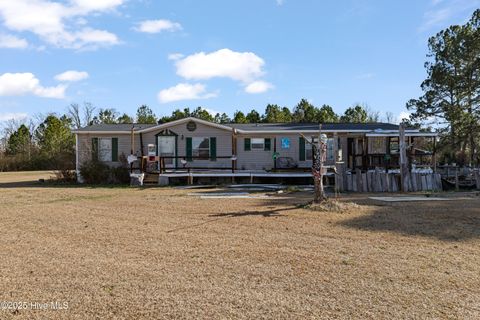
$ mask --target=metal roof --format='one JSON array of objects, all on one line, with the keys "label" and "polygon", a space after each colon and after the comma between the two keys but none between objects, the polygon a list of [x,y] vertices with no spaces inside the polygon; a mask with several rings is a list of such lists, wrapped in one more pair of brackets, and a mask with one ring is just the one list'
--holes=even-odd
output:
[{"label": "metal roof", "polygon": [[75,130],[78,132],[83,132],[81,131],[90,132],[88,131],[102,132],[121,131],[130,132],[133,126],[135,131],[146,129],[152,127],[157,126],[157,124],[95,124],[93,125],[88,126]]},{"label": "metal roof", "polygon": [[[190,121],[193,121],[230,131],[234,129],[239,133],[272,133],[317,132],[319,128],[319,123],[260,123],[238,124],[219,124],[195,118],[189,117],[162,124],[97,124],[78,129],[73,132],[78,133],[112,133],[121,134],[131,132],[133,126],[135,133],[148,132],[158,130]],[[399,125],[388,123],[323,123],[322,130],[326,132],[358,132],[374,134],[382,134],[399,132]],[[406,132],[413,132],[418,133],[419,129],[407,128]]]},{"label": "metal roof", "polygon": [[[224,124],[224,125],[241,130],[248,131],[285,131],[312,130],[314,131],[319,129],[319,123],[259,123],[257,124]],[[349,130],[355,131],[360,130],[364,131],[385,130],[398,130],[399,126],[394,124],[384,123],[326,123],[322,125],[322,130],[340,130],[344,131]]]}]

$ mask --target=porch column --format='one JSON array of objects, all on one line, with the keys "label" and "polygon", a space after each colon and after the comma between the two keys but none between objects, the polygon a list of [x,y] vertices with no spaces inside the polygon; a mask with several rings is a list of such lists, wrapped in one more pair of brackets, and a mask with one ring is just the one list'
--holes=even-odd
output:
[{"label": "porch column", "polygon": [[[237,151],[237,147],[236,130],[234,129],[233,128],[231,140],[232,146],[231,145],[232,154],[232,158],[234,155],[238,158]],[[232,163],[232,173],[234,173],[236,169],[236,165],[237,161],[232,159],[231,161]]]}]

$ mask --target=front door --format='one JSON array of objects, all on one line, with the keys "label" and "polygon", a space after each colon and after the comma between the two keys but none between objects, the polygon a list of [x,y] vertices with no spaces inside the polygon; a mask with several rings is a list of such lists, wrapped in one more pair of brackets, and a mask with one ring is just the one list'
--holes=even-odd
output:
[{"label": "front door", "polygon": [[166,157],[163,159],[166,168],[174,168],[176,162],[174,157],[176,156],[175,136],[158,136],[158,156],[161,157]]}]

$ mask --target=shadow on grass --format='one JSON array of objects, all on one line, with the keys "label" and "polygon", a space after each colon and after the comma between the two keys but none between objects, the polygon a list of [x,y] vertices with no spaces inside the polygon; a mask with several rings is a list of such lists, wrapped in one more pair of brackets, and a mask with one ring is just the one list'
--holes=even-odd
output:
[{"label": "shadow on grass", "polygon": [[167,233],[172,233],[178,231],[195,228],[218,221],[223,220],[229,218],[233,218],[251,216],[260,216],[267,217],[278,216],[282,216],[282,211],[286,211],[295,209],[299,208],[296,205],[295,207],[291,207],[267,210],[259,211],[246,211],[225,213],[215,214],[209,215],[212,219],[198,223],[168,230]]},{"label": "shadow on grass", "polygon": [[218,217],[233,218],[237,217],[254,216],[273,217],[271,216],[281,216],[283,211],[290,211],[288,210],[298,209],[298,206],[293,206],[295,207],[291,207],[275,209],[261,211],[255,210],[226,213],[223,213],[210,215],[210,217]]},{"label": "shadow on grass", "polygon": [[478,200],[455,200],[438,203],[425,202],[407,203],[398,203],[391,205],[387,205],[377,206],[375,210],[369,214],[342,221],[337,224],[360,230],[398,233],[409,236],[417,236],[435,238],[444,241],[462,241],[472,239],[480,238],[480,208]]}]

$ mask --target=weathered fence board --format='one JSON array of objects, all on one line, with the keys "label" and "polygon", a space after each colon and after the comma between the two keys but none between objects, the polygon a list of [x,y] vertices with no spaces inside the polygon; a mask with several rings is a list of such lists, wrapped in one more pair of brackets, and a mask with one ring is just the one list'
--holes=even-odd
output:
[{"label": "weathered fence board", "polygon": [[[401,190],[401,183],[402,179],[398,173],[387,173],[376,171],[372,171],[364,173],[357,169],[355,173],[347,174],[342,175],[336,179],[336,183],[340,183],[339,190],[358,192],[397,192]],[[405,174],[403,180],[405,191],[413,192],[422,191],[442,191],[442,186],[441,175],[436,173],[412,173]],[[477,186],[480,190],[480,173],[476,171],[475,176]]]},{"label": "weathered fence board", "polygon": [[362,191],[364,192],[368,192],[368,184],[367,175],[366,173],[362,173],[361,175],[362,179]]}]

